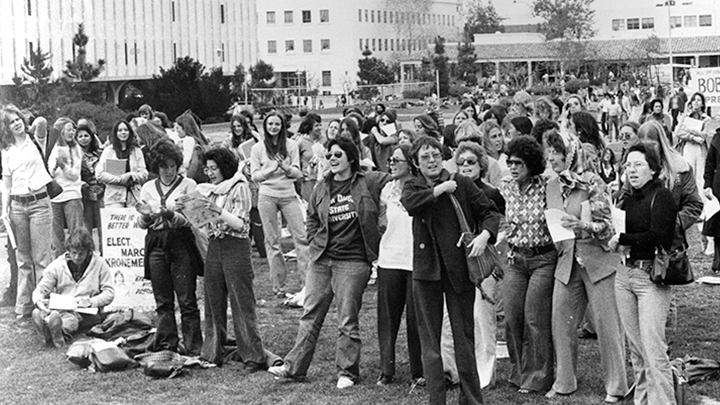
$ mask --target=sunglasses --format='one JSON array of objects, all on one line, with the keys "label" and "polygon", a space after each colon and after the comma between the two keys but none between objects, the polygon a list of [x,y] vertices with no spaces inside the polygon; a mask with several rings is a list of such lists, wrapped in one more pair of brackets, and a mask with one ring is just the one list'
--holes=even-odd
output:
[{"label": "sunglasses", "polygon": [[519,160],[510,159],[506,161],[506,163],[508,167],[512,166],[516,166],[521,167],[525,165],[525,164],[523,161]]},{"label": "sunglasses", "polygon": [[399,159],[395,157],[391,157],[387,159],[387,164],[390,165],[396,165],[401,162],[407,162],[407,160],[401,159]]},{"label": "sunglasses", "polygon": [[478,160],[479,159],[470,157],[470,158],[465,159],[463,158],[456,159],[458,160],[456,162],[458,166],[463,166],[467,163],[468,165],[472,166],[478,163]]},{"label": "sunglasses", "polygon": [[329,152],[325,154],[325,156],[326,160],[330,160],[333,156],[337,159],[341,159],[343,157],[344,153],[339,151],[336,151],[332,153]]}]

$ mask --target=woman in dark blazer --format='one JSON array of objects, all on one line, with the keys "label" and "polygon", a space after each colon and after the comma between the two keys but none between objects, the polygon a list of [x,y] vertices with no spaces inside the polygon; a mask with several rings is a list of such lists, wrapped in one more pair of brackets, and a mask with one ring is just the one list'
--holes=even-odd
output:
[{"label": "woman in dark blazer", "polygon": [[449,195],[454,193],[469,224],[475,225],[480,232],[470,245],[473,255],[481,254],[488,242],[492,243],[497,234],[499,219],[496,206],[468,178],[458,174],[454,179],[443,167],[442,146],[437,140],[423,135],[415,144],[412,151],[413,162],[419,169],[420,175],[405,183],[401,202],[413,220],[413,291],[421,340],[424,373],[426,380],[431,404],[445,404],[446,398],[445,378],[440,353],[440,343],[444,301],[447,307],[454,338],[455,355],[460,377],[461,392],[459,402],[463,404],[479,404],[482,400],[474,350],[474,333],[473,312],[475,288],[469,279],[464,248],[456,244],[461,234],[458,219],[453,219],[454,208]]}]

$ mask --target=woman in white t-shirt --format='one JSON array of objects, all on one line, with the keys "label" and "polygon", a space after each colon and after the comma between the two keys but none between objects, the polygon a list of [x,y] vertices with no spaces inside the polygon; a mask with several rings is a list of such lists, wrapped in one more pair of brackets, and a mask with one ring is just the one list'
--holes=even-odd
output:
[{"label": "woman in white t-shirt", "polygon": [[62,255],[65,251],[65,227],[70,233],[84,225],[84,211],[81,191],[82,181],[80,176],[81,172],[83,153],[80,147],[75,140],[75,136],[77,129],[76,123],[66,117],[60,117],[53,126],[53,130],[59,131],[59,137],[49,156],[48,163],[49,172],[57,182],[63,188],[63,192],[51,199],[53,218],[52,228],[53,236],[52,248],[54,258]]},{"label": "woman in white t-shirt", "polygon": [[410,369],[410,373],[415,383],[423,377],[421,348],[412,291],[413,246],[412,231],[412,219],[399,201],[405,181],[414,175],[411,160],[411,145],[404,144],[395,148],[387,163],[388,168],[393,181],[387,183],[383,188],[380,195],[380,222],[386,228],[380,241],[378,259],[377,304],[378,339],[380,351],[380,374],[376,385],[385,386],[393,381],[395,372],[395,346],[403,312],[407,306],[406,321],[407,341]]},{"label": "woman in white t-shirt", "polygon": [[211,143],[209,141],[201,131],[195,119],[188,113],[184,113],[177,118],[174,125],[174,129],[180,139],[180,144],[183,154],[183,164],[179,169],[179,173],[200,183],[208,182],[208,177],[203,173],[203,168],[199,160],[199,152]]}]

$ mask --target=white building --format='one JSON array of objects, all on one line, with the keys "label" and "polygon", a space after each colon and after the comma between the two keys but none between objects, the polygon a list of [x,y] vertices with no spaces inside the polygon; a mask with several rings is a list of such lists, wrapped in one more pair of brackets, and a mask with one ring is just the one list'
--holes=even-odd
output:
[{"label": "white building", "polygon": [[[428,43],[439,34],[449,41],[458,41],[464,23],[459,0],[430,1],[426,2],[411,0],[305,0],[301,2],[290,0],[264,0],[257,3],[259,57],[273,66],[279,80],[278,87],[293,89],[318,89],[321,94],[341,94],[353,88],[357,81],[358,61],[366,47],[376,57],[389,61],[398,60],[400,55],[418,52],[428,47]],[[416,7],[421,3],[429,4],[426,9]]]},{"label": "white building", "polygon": [[20,66],[31,50],[39,46],[45,52],[50,52],[55,77],[61,75],[67,61],[73,59],[74,52],[73,37],[82,23],[90,40],[87,46],[88,61],[103,59],[107,62],[105,69],[97,80],[111,82],[116,91],[126,81],[148,79],[159,72],[160,67],[169,68],[176,58],[190,56],[208,68],[221,67],[226,74],[232,74],[236,66],[242,63],[246,68],[258,61],[255,0],[0,0],[0,85],[12,84],[13,75],[21,75]]}]

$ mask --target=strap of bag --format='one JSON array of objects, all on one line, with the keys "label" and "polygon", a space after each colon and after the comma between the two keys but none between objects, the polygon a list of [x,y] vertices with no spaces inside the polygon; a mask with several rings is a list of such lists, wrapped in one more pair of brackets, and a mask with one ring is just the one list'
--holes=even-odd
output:
[{"label": "strap of bag", "polygon": [[[453,193],[448,193],[449,196],[452,203],[457,216],[460,227],[462,233],[472,233],[466,218],[459,202]],[[451,180],[454,180],[455,174],[451,174]]]},{"label": "strap of bag", "polygon": [[156,187],[156,189],[160,197],[161,203],[161,207],[165,207],[167,198],[179,185],[182,181],[183,177],[180,175],[178,175],[178,178],[165,195],[162,191],[159,177],[155,183]]},{"label": "strap of bag", "polygon": [[[658,191],[656,189],[656,191],[653,195],[652,199],[651,200],[650,208],[651,214],[653,209],[655,198],[656,196]],[[685,233],[686,232],[682,231],[683,241],[683,248],[687,248],[688,246]]]},{"label": "strap of bag", "polygon": [[36,140],[35,139],[35,138],[30,135],[26,135],[31,137],[33,143],[36,147],[46,170],[48,174],[52,177],[53,177],[50,173],[48,167],[48,163],[46,158],[40,146]]}]

